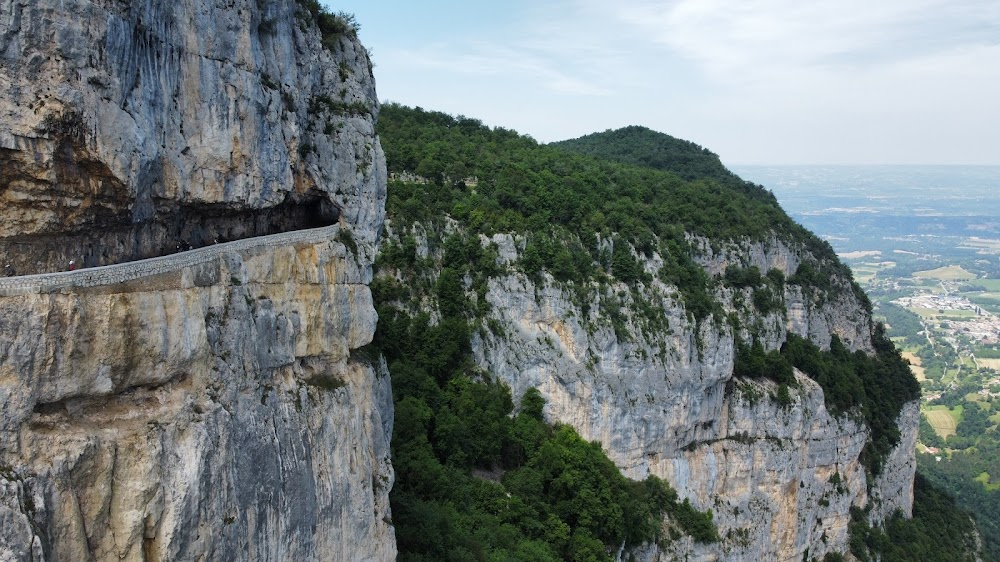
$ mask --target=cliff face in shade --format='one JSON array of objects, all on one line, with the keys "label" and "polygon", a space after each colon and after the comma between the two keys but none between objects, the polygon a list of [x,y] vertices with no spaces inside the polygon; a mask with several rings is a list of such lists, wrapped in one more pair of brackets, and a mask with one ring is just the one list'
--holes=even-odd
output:
[{"label": "cliff face in shade", "polygon": [[[391,391],[384,365],[361,349],[372,340],[376,319],[368,284],[384,211],[385,163],[374,129],[378,108],[368,55],[349,32],[326,43],[296,1],[170,2],[100,0],[0,1],[0,80],[6,92],[0,103],[0,254],[21,273],[50,273],[0,281],[0,560],[391,560],[396,552],[387,494],[394,480],[388,450],[392,421]],[[70,259],[96,268],[57,274]]]}]

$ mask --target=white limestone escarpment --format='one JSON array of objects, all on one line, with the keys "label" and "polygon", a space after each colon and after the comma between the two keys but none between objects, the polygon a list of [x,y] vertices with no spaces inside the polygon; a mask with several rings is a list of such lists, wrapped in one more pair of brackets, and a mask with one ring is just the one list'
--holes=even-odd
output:
[{"label": "white limestone escarpment", "polygon": [[[335,209],[356,236],[373,242],[384,214],[385,183],[382,151],[373,131],[379,109],[368,53],[348,32],[326,42],[326,49],[310,16],[296,1],[120,2],[109,0],[1,0],[0,5],[0,81],[6,93],[0,101],[0,252],[22,272],[56,271],[74,257],[104,264],[103,254],[128,251],[141,257],[152,257],[151,246],[175,247],[176,238],[192,236],[175,222],[201,213],[211,217],[278,208],[282,205],[309,202]],[[101,239],[103,234],[115,232],[117,238]]]},{"label": "white limestone escarpment", "polygon": [[[897,510],[911,514],[917,420],[915,403],[906,407],[897,420],[903,436],[877,479],[871,480],[859,460],[869,430],[849,416],[834,417],[827,411],[821,388],[802,373],[795,374],[801,386],[791,391],[791,404],[782,407],[773,397],[778,387],[769,381],[739,380],[732,376],[737,336],[727,322],[721,325],[710,317],[699,323],[688,316],[678,290],[655,279],[635,292],[622,284],[610,284],[588,303],[579,303],[576,291],[544,274],[541,284],[511,271],[491,279],[485,295],[491,310],[472,340],[477,364],[509,385],[515,398],[534,386],[547,398],[545,413],[550,421],[571,424],[585,439],[598,441],[625,475],[639,480],[651,474],[661,477],[699,509],[712,510],[722,541],[711,546],[684,539],[634,552],[638,560],[802,560],[804,554],[821,559],[827,552],[847,552],[850,508],[872,506],[871,519],[880,520]],[[847,289],[833,294],[804,294],[799,286],[785,284],[785,310],[762,315],[750,308],[736,308],[732,289],[721,288],[716,296],[743,326],[753,326],[767,348],[775,349],[793,332],[827,348],[834,333],[851,349],[872,351],[872,320],[845,278],[834,281]],[[790,278],[803,259],[814,259],[804,251],[774,239],[767,244],[746,244],[732,248],[728,256],[704,251],[700,262],[709,273],[718,274],[729,264],[779,270]],[[495,246],[501,263],[515,262],[524,240],[499,234],[481,243]],[[413,229],[420,258],[434,253],[423,239],[423,228]],[[648,323],[646,312],[651,306],[660,317],[659,323]],[[655,255],[645,263],[648,271],[655,271],[661,262]]]},{"label": "white limestone escarpment", "polygon": [[385,163],[374,129],[378,106],[366,51],[349,33],[325,47],[296,2],[124,2],[101,0],[0,0],[0,83],[10,86],[0,104],[0,238],[9,252],[33,240],[58,263],[55,249],[70,239],[97,239],[104,231],[159,224],[192,210],[223,218],[300,202],[337,208],[337,225],[217,245],[161,258],[60,274],[4,279],[0,294],[0,560],[392,560],[396,550],[387,495],[394,479],[388,453],[392,422],[391,390],[385,368],[362,349],[373,337],[376,319],[368,283],[384,211]]},{"label": "white limestone escarpment", "polygon": [[0,551],[22,560],[32,543],[40,544],[47,560],[289,560],[384,560],[395,556],[387,496],[393,479],[388,448],[391,433],[391,392],[385,370],[352,352],[370,342],[376,324],[368,286],[370,252],[354,255],[341,242],[329,241],[218,252],[213,259],[118,284],[73,287],[0,298],[2,420],[0,447],[8,485],[3,502],[22,507],[5,514],[23,524],[0,532]]}]

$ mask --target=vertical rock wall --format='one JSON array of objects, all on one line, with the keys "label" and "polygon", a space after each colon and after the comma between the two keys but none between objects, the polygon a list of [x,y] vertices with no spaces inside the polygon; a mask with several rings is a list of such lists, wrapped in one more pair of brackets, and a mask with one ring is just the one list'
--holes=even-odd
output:
[{"label": "vertical rock wall", "polygon": [[384,215],[385,182],[382,153],[373,131],[379,108],[367,52],[349,31],[328,39],[325,48],[311,17],[295,0],[180,2],[97,0],[1,0],[0,5],[0,80],[6,92],[0,102],[0,252],[27,237],[84,237],[90,232],[160,221],[180,209],[207,208],[213,212],[274,207],[284,202],[321,199],[336,207],[355,234],[373,242]]},{"label": "vertical rock wall", "polygon": [[376,318],[367,285],[384,211],[386,165],[373,127],[379,111],[368,54],[348,30],[325,40],[296,1],[0,0],[0,202],[0,252],[10,260],[59,262],[72,256],[35,256],[17,250],[38,241],[46,252],[58,252],[62,242],[109,231],[163,224],[192,209],[212,218],[309,201],[333,210],[340,221],[320,237],[208,248],[206,259],[156,262],[138,275],[112,273],[106,282],[84,282],[91,271],[69,274],[57,284],[26,282],[0,296],[0,560],[392,560],[396,554],[387,496],[393,479],[388,450],[392,421],[391,391],[384,367],[362,349],[373,337]]},{"label": "vertical rock wall", "polygon": [[[4,467],[0,515],[13,521],[0,532],[0,554],[14,560],[386,560],[395,555],[388,500],[393,477],[388,449],[392,417],[391,392],[385,368],[357,350],[370,342],[375,324],[369,287],[371,250],[354,253],[341,243],[329,240],[278,247],[262,246],[233,251],[221,246],[212,258],[190,266],[171,268],[127,282],[65,288],[0,296],[0,410],[0,462]],[[44,559],[29,554],[40,547]]]},{"label": "vertical rock wall", "polygon": [[[572,425],[586,439],[597,440],[625,474],[637,480],[653,474],[666,480],[699,509],[712,511],[723,541],[716,545],[699,545],[684,539],[663,548],[634,553],[643,560],[801,560],[806,552],[821,559],[827,552],[847,552],[849,507],[873,505],[872,518],[878,521],[898,509],[911,513],[916,404],[908,405],[898,420],[903,436],[876,482],[869,482],[859,458],[868,436],[866,428],[848,418],[829,415],[819,386],[799,372],[800,389],[792,389],[792,405],[783,408],[772,397],[777,389],[773,383],[732,378],[736,336],[728,325],[717,325],[710,317],[699,324],[689,318],[675,289],[655,281],[641,291],[643,304],[625,286],[611,287],[585,309],[550,278],[540,286],[517,274],[491,280],[486,297],[491,306],[489,325],[502,327],[498,332],[482,329],[472,342],[478,363],[508,383],[517,398],[529,387],[538,387],[547,399],[547,418]],[[871,318],[850,291],[807,298],[795,285],[787,285],[784,300],[788,311],[763,317],[730,308],[728,312],[741,315],[741,324],[757,326],[768,348],[778,348],[788,333],[795,333],[827,348],[834,333],[855,349],[871,351]],[[705,252],[702,265],[712,274],[724,271],[727,263],[778,269],[790,277],[802,258],[799,252],[775,240],[771,244],[736,249],[727,256]],[[665,325],[650,330],[642,321],[642,308],[652,305],[664,313]],[[517,258],[517,241],[501,235],[493,239],[506,262]],[[627,324],[615,331],[601,300],[616,302]],[[732,295],[723,290],[717,297],[731,307]]]}]

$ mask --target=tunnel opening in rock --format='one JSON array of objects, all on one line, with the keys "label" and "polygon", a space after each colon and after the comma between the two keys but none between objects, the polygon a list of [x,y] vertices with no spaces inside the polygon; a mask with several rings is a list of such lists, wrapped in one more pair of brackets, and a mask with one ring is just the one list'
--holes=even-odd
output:
[{"label": "tunnel opening in rock", "polygon": [[90,268],[163,256],[221,243],[300,230],[329,226],[339,221],[340,209],[323,194],[312,194],[298,199],[288,198],[279,205],[258,209],[240,209],[224,204],[179,204],[160,202],[152,219],[134,224],[108,223],[78,232],[0,237],[0,263],[4,263],[4,274],[8,276],[64,271],[73,268]]}]

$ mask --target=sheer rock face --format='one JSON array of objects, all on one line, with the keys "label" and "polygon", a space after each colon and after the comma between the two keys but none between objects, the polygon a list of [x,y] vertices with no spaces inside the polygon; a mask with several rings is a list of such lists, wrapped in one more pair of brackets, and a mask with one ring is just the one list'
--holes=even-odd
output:
[{"label": "sheer rock face", "polygon": [[[784,332],[791,332],[811,340],[823,349],[828,349],[833,335],[837,335],[849,350],[872,352],[871,335],[871,319],[854,293],[847,279],[836,277],[830,283],[838,289],[835,293],[822,295],[804,294],[801,287],[787,284],[784,296],[786,312],[784,316],[774,315],[770,318],[751,318],[747,320],[763,323],[764,331],[758,332],[770,336],[761,343],[769,349],[778,349],[784,340]],[[802,262],[813,257],[805,250],[793,248],[777,239],[773,238],[763,243],[730,244],[714,251],[709,240],[700,239],[701,255],[698,261],[710,275],[721,276],[729,265],[747,268],[755,265],[763,275],[773,269],[780,270],[786,279],[793,276]],[[727,308],[733,309],[732,294],[721,294]]]},{"label": "sheer rock face", "polygon": [[395,556],[387,495],[393,479],[388,447],[391,434],[391,391],[384,369],[351,352],[371,341],[375,323],[369,287],[371,250],[353,255],[342,243],[327,241],[274,248],[266,245],[233,252],[221,247],[213,259],[116,284],[73,287],[0,297],[0,358],[0,449],[7,483],[0,487],[0,515],[18,523],[0,531],[0,553],[23,560],[39,544],[49,560],[386,560]]},{"label": "sheer rock face", "polygon": [[[0,187],[0,249],[8,261],[58,263],[61,246],[110,231],[151,232],[191,210],[217,218],[299,202],[333,210],[339,221],[320,237],[218,246],[200,260],[163,260],[137,276],[127,263],[95,282],[90,269],[68,274],[57,283],[29,282],[0,286],[0,560],[391,560],[396,554],[387,494],[394,480],[388,452],[392,421],[391,388],[383,365],[356,351],[372,340],[376,318],[367,284],[384,213],[385,163],[374,129],[378,108],[367,53],[347,34],[321,47],[319,34],[293,1],[223,1],[0,0]],[[15,255],[26,243],[45,256]]]},{"label": "sheer rock face", "polygon": [[[652,547],[635,553],[640,560],[801,560],[805,552],[820,559],[828,552],[847,552],[849,507],[873,505],[872,520],[881,520],[897,509],[911,513],[917,403],[908,405],[898,419],[903,438],[870,488],[859,457],[867,439],[867,429],[846,417],[832,417],[825,407],[821,388],[801,373],[796,374],[802,388],[792,390],[792,404],[783,408],[771,397],[778,389],[769,381],[738,380],[732,376],[736,340],[731,328],[706,319],[699,326],[689,319],[675,290],[655,280],[641,292],[647,303],[640,305],[625,286],[611,288],[585,308],[550,280],[538,286],[520,274],[492,280],[486,298],[491,306],[489,325],[502,331],[481,330],[472,342],[478,363],[509,384],[515,397],[534,386],[547,398],[546,415],[550,420],[571,424],[586,440],[597,440],[625,475],[639,480],[651,474],[661,477],[699,509],[712,511],[723,541],[716,545],[701,545],[682,540],[662,551]],[[871,319],[850,291],[808,299],[794,285],[787,285],[784,297],[789,312],[763,316],[733,307],[733,292],[723,289],[717,297],[746,325],[755,325],[770,349],[779,348],[788,333],[796,333],[826,348],[835,333],[851,348],[871,351]],[[731,252],[741,266],[757,265],[764,273],[774,266],[790,276],[800,262],[799,252],[775,242]],[[506,235],[493,238],[504,261],[516,260],[518,243]],[[664,313],[666,325],[646,324],[641,310],[651,305]],[[706,255],[702,263],[709,272],[724,271],[727,259]],[[608,315],[608,302],[618,305],[625,323],[616,328]],[[647,266],[655,269],[656,255]]]},{"label": "sheer rock face", "polygon": [[[0,80],[6,91],[0,102],[0,251],[13,255],[26,238],[52,240],[43,250],[50,253],[88,233],[169,222],[174,214],[191,209],[225,215],[227,211],[270,208],[286,202],[314,201],[335,207],[357,236],[374,241],[384,215],[384,160],[372,127],[379,111],[369,59],[364,48],[347,34],[327,42],[331,49],[324,48],[309,16],[294,1],[122,2],[115,0],[1,0],[0,5]],[[57,258],[89,258],[84,247],[79,253]],[[171,248],[176,240],[161,240]]]}]

